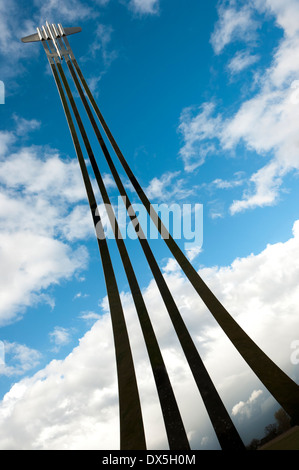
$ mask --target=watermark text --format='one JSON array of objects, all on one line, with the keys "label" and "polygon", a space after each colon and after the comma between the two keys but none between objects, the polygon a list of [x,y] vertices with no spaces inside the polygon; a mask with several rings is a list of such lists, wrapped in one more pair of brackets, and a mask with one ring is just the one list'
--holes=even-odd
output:
[{"label": "watermark text", "polygon": [[129,239],[134,240],[138,238],[142,239],[155,240],[160,238],[168,239],[171,235],[173,239],[184,241],[186,251],[195,247],[200,248],[203,243],[203,204],[183,204],[181,205],[174,203],[170,205],[164,204],[155,204],[151,205],[149,214],[143,204],[135,203],[131,205],[126,204],[126,199],[119,196],[117,204],[113,207],[109,204],[105,204],[97,208],[96,213],[99,219],[96,225],[96,232],[98,239],[114,239],[118,237],[124,239]]},{"label": "watermark text", "polygon": [[4,82],[0,80],[0,104],[5,104],[5,87]]},{"label": "watermark text", "polygon": [[0,341],[0,368],[5,365],[5,351],[4,342],[2,341]]},{"label": "watermark text", "polygon": [[293,351],[290,357],[291,363],[294,365],[298,365],[299,363],[299,340],[294,340],[291,344],[291,349],[293,349]]}]

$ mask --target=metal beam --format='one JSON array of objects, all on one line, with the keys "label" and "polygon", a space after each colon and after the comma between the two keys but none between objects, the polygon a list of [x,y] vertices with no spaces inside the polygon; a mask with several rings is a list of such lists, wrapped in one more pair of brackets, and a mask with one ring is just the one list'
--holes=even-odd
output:
[{"label": "metal beam", "polygon": [[[139,223],[136,215],[107,148],[104,142],[89,105],[69,59],[68,58],[67,63],[82,101],[105,157],[132,222],[145,255],[162,297],[182,347],[200,393],[202,397],[220,443],[223,449],[231,450],[244,449],[244,445],[203,363],[179,311],[151,249]],[[74,55],[69,44],[66,44],[68,55],[73,58],[70,60],[74,63]]]},{"label": "metal beam", "polygon": [[[73,60],[75,68],[85,91],[113,149],[124,169],[139,197],[170,251],[178,263],[184,273],[215,319],[246,362],[272,395],[290,416],[294,424],[299,424],[299,386],[273,362],[251,338],[246,333],[239,325],[216,297],[191,264],[170,234],[154,209],[132,171],[123,155],[102,115],[96,102],[85,80],[81,70],[75,58]],[[65,38],[66,45],[69,41]]]},{"label": "metal beam", "polygon": [[[120,445],[122,450],[142,450],[146,449],[145,436],[140,401],[131,349],[119,292],[110,256],[108,246],[105,237],[98,238],[98,245],[102,261],[111,315],[115,348],[118,380],[119,396],[120,422]],[[100,216],[97,210],[97,206],[94,194],[77,134],[57,69],[61,78],[74,113],[78,123],[79,114],[75,105],[72,95],[57,54],[49,42],[50,52],[43,41],[44,48],[47,55],[58,90],[69,127],[76,152],[81,170],[94,223],[95,228],[100,229],[103,234],[104,232]]]},{"label": "metal beam", "polygon": [[[59,59],[65,59],[93,128],[137,234],[141,245],[162,297],[208,412],[218,438],[223,449],[235,450],[245,448],[202,361],[178,309],[161,271],[142,230],[97,124],[85,95],[84,90],[105,133],[139,197],[175,259],[190,282],[227,336],[251,368],[273,396],[291,417],[294,424],[299,424],[299,388],[254,342],[237,323],[204,282],[167,230],[145,194],[119,148],[95,101],[72,51],[66,36],[72,33],[66,28],[46,23],[46,27],[37,30],[37,34],[23,38],[23,42],[39,40],[43,43],[60,93],[79,161],[92,212],[95,202],[90,181],[86,179],[86,167],[74,128],[65,100],[61,94],[61,84],[57,72],[57,68],[65,88],[95,174],[104,202],[111,204],[79,113],[70,90]],[[156,382],[169,439],[170,445],[177,446],[180,432],[186,446],[185,433],[169,381],[164,389],[161,385],[164,379],[169,380],[158,345],[130,259],[119,231],[114,212],[107,210],[110,221],[114,228],[118,247],[127,276],[143,332]],[[108,249],[107,243],[102,245],[98,239],[108,291],[111,295],[111,306],[115,308],[114,301],[115,288],[120,318],[126,327],[114,273]],[[165,413],[162,390],[167,391],[172,399],[173,408],[169,416]],[[170,416],[174,416],[177,424],[177,434],[170,430]],[[163,380],[156,373],[162,364]],[[115,324],[115,346],[117,349],[117,332]],[[142,429],[142,417],[139,403],[140,423]],[[133,392],[138,395],[137,382]],[[128,335],[125,341],[130,351]],[[131,357],[131,365],[134,377],[134,365]],[[50,49],[45,46],[46,41]]]},{"label": "metal beam", "polygon": [[[140,288],[123,239],[107,192],[89,141],[83,126],[81,119],[77,118],[80,131],[101,193],[116,240],[118,248],[127,277],[144,337],[157,388],[158,394],[160,401],[170,448],[175,450],[190,449],[189,443],[183,423],[163,359],[150,319]],[[81,98],[86,106],[85,98],[67,53],[60,39],[58,39],[58,43],[61,49],[61,53],[66,60],[69,69]]]}]

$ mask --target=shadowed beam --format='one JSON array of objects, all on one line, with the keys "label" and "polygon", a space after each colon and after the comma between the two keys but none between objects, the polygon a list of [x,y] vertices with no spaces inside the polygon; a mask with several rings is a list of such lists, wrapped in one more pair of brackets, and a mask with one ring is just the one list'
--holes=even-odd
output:
[{"label": "shadowed beam", "polygon": [[[238,324],[208,287],[179,247],[168,231],[151,204],[124,157],[103,117],[74,56],[72,60],[85,91],[100,122],[118,158],[138,195],[155,225],[175,259],[190,282],[222,329],[252,370],[272,395],[282,407],[290,416],[293,424],[299,424],[299,386],[272,361]],[[67,45],[68,39],[64,38]]]},{"label": "shadowed beam", "polygon": [[[184,427],[176,401],[154,331],[135,275],[124,241],[121,236],[116,218],[109,198],[95,159],[91,146],[75,103],[68,86],[65,75],[60,64],[57,65],[62,78],[63,82],[67,88],[67,93],[70,99],[73,111],[76,117],[77,121],[87,152],[89,156],[102,197],[105,204],[121,257],[128,280],[146,344],[155,380],[160,401],[170,448],[170,449],[177,450],[183,449],[188,450],[190,447]],[[58,43],[61,48],[61,52],[67,63],[73,78],[75,73],[66,52],[58,38]],[[82,90],[78,89],[81,97]],[[81,87],[77,81],[75,85]]]},{"label": "shadowed beam", "polygon": [[74,55],[68,43],[66,43],[68,55],[64,55],[78,91],[93,128],[103,151],[103,152],[132,222],[145,255],[173,324],[200,393],[202,397],[220,444],[223,449],[230,450],[244,449],[244,445],[206,369],[194,343],[182,318],[170,291],[166,283],[146,238],[142,230],[124,187],[119,176],[93,116],[80,84],[71,64],[69,57],[74,61]]},{"label": "shadowed beam", "polygon": [[[98,238],[98,244],[103,266],[105,280],[111,315],[114,338],[118,379],[119,395],[120,423],[120,445],[122,450],[145,450],[146,446],[142,415],[140,402],[136,379],[134,365],[129,340],[119,293],[106,239],[103,237]],[[97,205],[78,138],[65,95],[55,64],[53,57],[57,58],[57,67],[61,66],[58,58],[53,50],[49,53],[44,41],[43,43],[59,93],[76,152],[81,170],[95,227],[103,233],[104,231],[100,217],[97,210]]]}]

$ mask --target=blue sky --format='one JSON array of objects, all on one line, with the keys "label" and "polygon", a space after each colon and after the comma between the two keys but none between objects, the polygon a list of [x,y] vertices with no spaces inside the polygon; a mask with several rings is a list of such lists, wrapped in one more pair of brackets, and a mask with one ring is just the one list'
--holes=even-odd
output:
[{"label": "blue sky", "polygon": [[[5,345],[5,364],[0,370],[0,449],[118,449],[117,393],[111,328],[102,269],[80,172],[56,88],[41,44],[22,44],[19,39],[47,21],[82,27],[82,33],[70,37],[70,43],[105,118],[129,164],[153,203],[203,205],[203,245],[191,262],[243,328],[290,376],[299,381],[296,345],[298,339],[298,253],[299,249],[298,184],[299,154],[298,146],[299,62],[299,6],[295,0],[210,1],[180,0],[70,0],[49,2],[0,0],[0,79],[5,83],[5,104],[0,105],[0,248],[1,272],[0,339]],[[262,437],[278,406],[229,343],[175,265],[160,239],[151,244],[205,363],[246,445],[253,437]],[[161,343],[193,449],[215,449],[219,447],[151,277],[136,241],[128,240],[128,247]],[[151,374],[129,290],[113,241],[109,240],[132,341],[149,448],[168,448]],[[118,195],[99,152],[98,162],[114,204]],[[133,202],[139,201],[129,189]],[[177,240],[183,249],[186,240]]]}]

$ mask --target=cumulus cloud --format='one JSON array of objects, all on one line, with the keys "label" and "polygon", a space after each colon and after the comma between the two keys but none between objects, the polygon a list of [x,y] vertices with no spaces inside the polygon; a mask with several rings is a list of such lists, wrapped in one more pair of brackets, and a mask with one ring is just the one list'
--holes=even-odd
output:
[{"label": "cumulus cloud", "polygon": [[117,59],[118,55],[118,51],[111,47],[111,42],[113,31],[114,31],[111,25],[102,24],[98,24],[94,34],[94,39],[90,45],[88,49],[88,55],[82,60],[88,60],[90,59],[94,61],[99,52],[102,59],[102,64],[100,70],[95,70],[95,74],[87,78],[90,90],[96,98],[99,92],[99,84],[103,77],[107,72],[112,63]]},{"label": "cumulus cloud", "polygon": [[259,26],[258,22],[253,17],[254,10],[252,8],[250,4],[241,5],[243,3],[236,0],[228,0],[220,2],[218,10],[219,19],[215,26],[214,32],[211,37],[211,43],[216,54],[220,54],[226,46],[230,43],[238,40],[247,42],[255,40],[257,36],[256,31]]},{"label": "cumulus cloud", "polygon": [[[113,341],[110,316],[107,310],[107,299],[102,300],[103,313],[81,340],[76,348],[64,360],[54,361],[31,377],[25,378],[16,383],[4,397],[0,406],[0,449],[119,449],[119,433],[117,387]],[[298,290],[299,220],[294,225],[292,237],[285,242],[267,246],[261,253],[235,260],[231,266],[200,269],[200,274],[244,329],[280,367],[292,376],[296,372],[290,361],[291,345],[298,330]],[[216,324],[179,270],[175,261],[169,260],[164,269],[164,274],[189,329],[219,392],[233,418],[242,418],[237,425],[241,435],[246,435],[248,418],[262,415],[261,400],[269,400],[269,395]],[[174,388],[191,443],[192,448],[217,448],[217,442],[188,368],[155,284],[152,280],[143,292]],[[142,336],[131,297],[128,293],[122,293],[122,299],[129,330],[143,410],[149,449],[166,449],[167,443],[162,418]]]},{"label": "cumulus cloud", "polygon": [[[7,188],[13,190],[20,187],[24,188],[24,192],[29,195],[42,195],[61,200],[66,199],[70,202],[77,202],[85,198],[84,187],[76,159],[75,160],[63,161],[58,154],[50,149],[35,147],[34,146],[27,148],[22,148],[15,153],[11,153],[7,159],[1,161],[0,176],[1,183],[6,185]],[[18,171],[14,171],[17,167]]]},{"label": "cumulus cloud", "polygon": [[183,178],[179,178],[180,171],[175,171],[173,172],[167,172],[163,174],[160,178],[156,177],[151,180],[148,186],[145,191],[150,200],[154,200],[158,199],[164,202],[171,202],[177,200],[187,200],[190,196],[194,194],[194,188],[187,188],[186,180]]},{"label": "cumulus cloud", "polygon": [[101,52],[105,67],[109,67],[114,59],[117,57],[116,51],[111,51],[108,49],[109,43],[110,45],[113,29],[110,25],[100,24],[97,27],[95,34],[95,39],[90,47],[89,52],[90,50],[90,55],[94,58],[98,50]]},{"label": "cumulus cloud", "polygon": [[91,213],[88,205],[76,205],[69,213],[65,218],[63,224],[60,229],[67,241],[71,241],[87,239],[95,234],[94,230]]},{"label": "cumulus cloud", "polygon": [[62,346],[66,345],[67,344],[71,341],[71,332],[67,329],[63,327],[56,326],[53,331],[49,333],[50,338],[52,343],[54,343],[57,349],[57,350]]},{"label": "cumulus cloud", "polygon": [[[86,198],[85,192],[77,162],[73,160],[62,160],[57,153],[48,148],[32,147],[13,149],[18,142],[19,133],[23,139],[28,131],[38,127],[35,121],[28,121],[17,119],[16,133],[4,134],[4,141],[1,138],[3,153],[0,163],[0,236],[1,290],[0,323],[6,324],[20,317],[28,306],[43,302],[53,304],[45,292],[50,285],[59,283],[62,279],[69,279],[77,272],[85,268],[88,256],[85,246],[70,247],[67,242],[73,240],[85,239],[89,234],[88,226],[92,227],[92,221],[84,216],[90,212],[88,206],[82,212],[81,205],[75,205]],[[79,213],[81,217],[79,225],[74,215]],[[86,226],[82,228],[82,220],[86,222]]]},{"label": "cumulus cloud", "polygon": [[241,401],[234,406],[232,410],[232,415],[234,416],[238,415],[245,416],[248,418],[250,418],[253,412],[255,407],[258,406],[257,403],[257,399],[263,394],[263,390],[254,390],[247,401],[246,402],[242,401]]},{"label": "cumulus cloud", "polygon": [[214,187],[220,189],[230,189],[244,184],[244,179],[241,177],[243,176],[242,172],[238,172],[234,175],[236,179],[229,180],[225,180],[218,178],[211,182],[209,186],[210,188]]},{"label": "cumulus cloud", "polygon": [[[23,8],[16,0],[11,0],[8,2],[4,0],[0,0],[0,56],[4,60],[1,68],[2,78],[11,78],[25,71],[21,61],[30,56],[31,59],[38,56],[40,48],[21,43],[20,38],[32,34],[36,31],[36,27],[43,25],[47,21],[56,23],[58,21],[67,24],[73,24],[79,21],[83,23],[95,18],[100,17],[102,9],[110,3],[110,0],[97,0],[88,3],[81,0],[66,0],[62,2],[59,0],[50,0],[46,2],[41,2],[38,0],[33,0],[29,18],[27,9]],[[108,50],[107,46],[111,36],[112,28],[108,25],[100,24],[98,29],[95,33],[97,40],[97,44],[101,49],[102,55],[107,68],[117,56],[116,50]],[[159,0],[129,0],[125,2],[129,9],[139,15],[149,14],[151,15],[159,13]],[[90,77],[91,87],[95,87],[103,74],[100,74],[96,77]],[[21,33],[18,35],[14,34],[17,30]]]},{"label": "cumulus cloud", "polygon": [[260,58],[257,54],[252,54],[248,51],[244,50],[246,51],[238,51],[235,55],[230,61],[228,65],[228,69],[233,75],[241,72],[249,67],[253,64],[257,62]]},{"label": "cumulus cloud", "polygon": [[15,114],[13,117],[15,122],[15,126],[16,126],[15,132],[18,137],[21,136],[26,136],[32,131],[39,129],[41,126],[41,122],[35,119],[26,119]]},{"label": "cumulus cloud", "polygon": [[41,357],[40,352],[34,349],[30,348],[25,345],[14,342],[13,343],[5,341],[4,346],[4,357],[5,359],[0,367],[0,375],[11,376],[17,376],[22,375],[35,367],[39,364]]},{"label": "cumulus cloud", "polygon": [[214,116],[216,105],[213,103],[205,103],[199,107],[191,107],[185,108],[181,114],[178,130],[182,137],[184,144],[181,148],[179,153],[184,163],[184,167],[187,172],[191,172],[204,163],[207,155],[215,151],[215,140],[219,137],[223,125],[221,116]]},{"label": "cumulus cloud", "polygon": [[159,0],[130,0],[129,5],[129,7],[133,9],[136,13],[143,14],[157,14],[159,11]]},{"label": "cumulus cloud", "polygon": [[0,157],[1,157],[6,154],[7,151],[10,146],[15,142],[16,138],[16,137],[13,132],[5,131],[0,131]]},{"label": "cumulus cloud", "polygon": [[23,314],[26,307],[35,305],[39,302],[49,302],[48,298],[44,296],[44,291],[51,285],[53,285],[64,279],[70,279],[76,271],[81,269],[86,266],[87,253],[84,247],[73,250],[64,243],[49,237],[26,231],[19,231],[15,234],[7,233],[0,233],[0,257],[2,269],[1,272],[1,300],[0,317],[2,325],[10,322],[18,318]]},{"label": "cumulus cloud", "polygon": [[36,0],[34,2],[38,10],[37,14],[41,23],[44,24],[46,20],[50,22],[57,22],[57,18],[62,19],[59,21],[67,20],[72,22],[80,19],[84,21],[84,20],[89,18],[95,14],[94,9],[89,5],[87,3],[80,0],[65,0],[63,3],[58,0],[51,0],[42,4]]},{"label": "cumulus cloud", "polygon": [[180,153],[187,171],[191,171],[204,163],[206,156],[221,149],[229,153],[235,150],[239,144],[245,145],[247,149],[262,156],[263,163],[250,177],[247,186],[240,199],[233,201],[230,208],[232,214],[260,206],[273,205],[279,200],[282,184],[286,175],[299,169],[297,127],[299,117],[297,80],[299,75],[299,66],[292,58],[299,54],[299,30],[297,26],[299,19],[299,7],[291,0],[286,1],[264,2],[257,0],[250,5],[255,5],[259,12],[270,15],[275,19],[277,26],[283,29],[284,35],[274,52],[272,63],[269,67],[260,77],[258,91],[249,99],[243,102],[237,112],[228,118],[218,113],[216,103],[205,103],[199,108],[188,108],[182,112],[179,130],[183,137],[183,144]]},{"label": "cumulus cloud", "polygon": [[[0,54],[4,54],[7,59],[17,60],[21,57],[28,55],[28,50],[23,48],[18,37],[16,37],[15,30],[22,31],[23,35],[32,34],[33,21],[23,17],[22,27],[20,27],[20,22],[21,18],[18,14],[18,6],[15,0],[8,2],[4,0],[0,0]],[[21,29],[16,29],[17,25]],[[6,70],[5,65],[3,70]]]},{"label": "cumulus cloud", "polygon": [[80,314],[80,318],[88,322],[92,322],[92,323],[96,320],[100,319],[101,314],[91,311],[82,311]]}]

